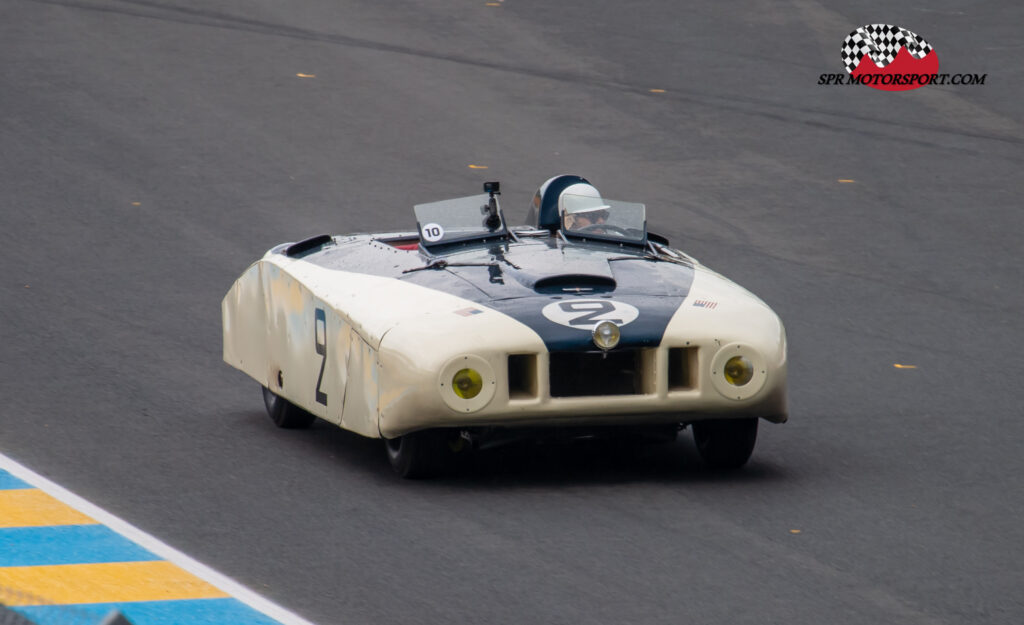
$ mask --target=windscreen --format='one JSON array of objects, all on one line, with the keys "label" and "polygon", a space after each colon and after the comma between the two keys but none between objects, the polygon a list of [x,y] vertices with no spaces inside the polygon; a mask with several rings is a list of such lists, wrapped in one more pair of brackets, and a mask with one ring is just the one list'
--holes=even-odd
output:
[{"label": "windscreen", "polygon": [[562,217],[562,231],[566,236],[598,239],[641,244],[646,241],[646,220],[644,204],[627,202],[596,197],[563,195],[562,202],[565,213]]},{"label": "windscreen", "polygon": [[415,205],[414,210],[420,231],[421,241],[428,245],[433,245],[505,235],[507,231],[499,210],[497,221],[488,224],[489,218],[488,204],[491,197],[487,194],[479,195]]}]

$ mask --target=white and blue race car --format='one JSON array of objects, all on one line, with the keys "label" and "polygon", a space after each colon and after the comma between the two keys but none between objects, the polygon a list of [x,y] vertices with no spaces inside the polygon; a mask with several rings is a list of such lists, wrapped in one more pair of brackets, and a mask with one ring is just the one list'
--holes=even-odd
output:
[{"label": "white and blue race car", "polygon": [[364,436],[383,439],[392,466],[403,477],[424,477],[442,472],[456,455],[474,447],[528,435],[651,437],[670,439],[689,425],[703,461],[716,468],[736,468],[746,463],[754,448],[759,420],[786,422],[786,335],[780,319],[763,301],[647,231],[644,204],[604,199],[584,178],[565,174],[548,180],[536,193],[526,227],[509,227],[498,204],[499,184],[485,183],[484,194],[414,206],[417,232],[381,234],[324,235],[272,248],[236,281],[222,302],[224,360],[261,383],[268,414],[280,428],[308,427],[317,417]]}]

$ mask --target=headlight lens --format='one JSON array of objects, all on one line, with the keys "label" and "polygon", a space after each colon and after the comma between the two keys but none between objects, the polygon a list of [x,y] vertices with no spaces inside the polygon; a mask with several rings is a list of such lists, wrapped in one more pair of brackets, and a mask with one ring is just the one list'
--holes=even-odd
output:
[{"label": "headlight lens", "polygon": [[618,345],[620,338],[620,331],[617,325],[610,321],[602,321],[594,327],[592,332],[594,344],[602,350],[609,350]]},{"label": "headlight lens", "polygon": [[748,383],[752,379],[754,371],[753,366],[750,360],[743,356],[732,356],[726,363],[723,370],[725,380],[734,386],[742,386]]},{"label": "headlight lens", "polygon": [[471,399],[477,396],[481,391],[483,386],[482,375],[477,371],[470,368],[465,368],[456,372],[452,379],[452,388],[456,395],[464,399]]}]

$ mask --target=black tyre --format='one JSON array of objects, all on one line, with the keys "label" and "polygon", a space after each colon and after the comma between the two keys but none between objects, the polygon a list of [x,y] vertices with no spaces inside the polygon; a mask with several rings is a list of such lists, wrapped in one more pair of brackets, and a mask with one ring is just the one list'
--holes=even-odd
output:
[{"label": "black tyre", "polygon": [[457,450],[461,449],[465,442],[459,436],[457,431],[441,430],[425,430],[408,434],[397,438],[384,440],[389,462],[396,473],[404,479],[418,479],[434,477],[448,473],[454,468]]},{"label": "black tyre", "polygon": [[749,460],[756,442],[758,423],[758,418],[744,418],[701,421],[692,424],[693,437],[700,455],[705,464],[716,469],[733,469],[743,466]]},{"label": "black tyre", "polygon": [[316,420],[316,416],[300,408],[269,390],[267,387],[263,387],[263,397],[268,414],[273,422],[280,428],[293,429],[307,428]]}]

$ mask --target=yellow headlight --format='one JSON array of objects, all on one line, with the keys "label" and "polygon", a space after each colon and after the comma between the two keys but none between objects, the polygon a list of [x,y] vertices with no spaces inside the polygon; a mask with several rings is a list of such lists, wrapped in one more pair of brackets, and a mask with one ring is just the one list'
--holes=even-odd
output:
[{"label": "yellow headlight", "polygon": [[609,350],[617,346],[620,340],[620,331],[617,325],[610,321],[602,321],[596,325],[592,331],[593,340],[596,346],[603,350]]},{"label": "yellow headlight", "polygon": [[735,386],[742,386],[750,382],[753,376],[753,366],[749,359],[743,356],[733,356],[725,364],[723,373],[726,381]]},{"label": "yellow headlight", "polygon": [[452,388],[456,395],[464,399],[471,399],[477,396],[481,392],[483,385],[482,377],[480,373],[473,369],[465,368],[456,372],[452,379]]}]

